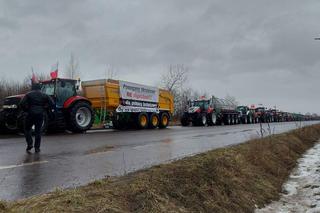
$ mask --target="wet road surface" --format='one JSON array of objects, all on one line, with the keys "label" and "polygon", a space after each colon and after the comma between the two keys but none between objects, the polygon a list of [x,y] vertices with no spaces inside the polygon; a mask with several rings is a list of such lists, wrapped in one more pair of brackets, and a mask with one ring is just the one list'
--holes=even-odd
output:
[{"label": "wet road surface", "polygon": [[[49,135],[44,137],[40,154],[26,154],[24,138],[20,136],[0,136],[0,199],[7,200],[13,200],[27,197],[51,191],[57,188],[66,188],[79,186],[107,176],[116,176],[121,175],[158,164],[174,160],[206,151],[243,142],[258,137],[259,124],[250,124],[246,125],[225,126],[205,127],[173,127],[163,130],[119,131],[108,130],[102,131],[92,131],[85,134],[74,135],[70,134]],[[298,124],[293,122],[288,123],[272,123],[270,129],[276,133],[284,132],[293,129],[297,128]],[[309,125],[317,122],[305,122],[301,125]],[[267,129],[266,123],[263,128]]]}]

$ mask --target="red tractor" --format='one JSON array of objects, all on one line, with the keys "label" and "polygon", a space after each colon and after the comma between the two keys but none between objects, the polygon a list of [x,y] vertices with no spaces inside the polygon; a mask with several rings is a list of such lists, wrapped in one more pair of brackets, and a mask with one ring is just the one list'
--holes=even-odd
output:
[{"label": "red tractor", "polygon": [[[44,131],[61,131],[68,130],[77,133],[85,132],[87,130],[91,128],[94,121],[94,112],[91,106],[91,102],[87,98],[77,95],[78,85],[77,80],[56,78],[51,80],[40,82],[42,92],[52,97],[56,105],[56,110],[53,112],[47,111],[44,116],[45,118],[42,127]],[[19,104],[24,95],[9,96],[4,100],[3,107],[0,111],[0,132],[8,132],[12,133],[14,132],[23,131],[25,115]]]}]

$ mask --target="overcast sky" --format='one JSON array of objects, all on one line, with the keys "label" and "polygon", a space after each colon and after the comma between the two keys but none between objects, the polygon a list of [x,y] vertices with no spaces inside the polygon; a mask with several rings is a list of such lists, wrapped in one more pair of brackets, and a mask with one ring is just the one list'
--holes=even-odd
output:
[{"label": "overcast sky", "polygon": [[58,61],[61,73],[65,68],[72,51],[79,62],[82,80],[104,78],[107,65],[115,68],[118,78],[135,82],[155,85],[159,83],[161,73],[166,72],[170,64],[183,64],[189,67],[190,71],[188,84],[199,91],[206,91],[219,97],[223,97],[229,94],[236,97],[241,104],[261,103],[267,106],[276,106],[287,111],[320,113],[320,91],[319,87],[320,73],[320,41],[315,41],[314,37],[320,36],[320,0],[281,0],[277,1],[263,0],[224,1],[204,0],[91,0],[0,0],[0,77],[15,79],[22,79],[31,72],[31,65],[38,72],[49,72],[51,65]]}]

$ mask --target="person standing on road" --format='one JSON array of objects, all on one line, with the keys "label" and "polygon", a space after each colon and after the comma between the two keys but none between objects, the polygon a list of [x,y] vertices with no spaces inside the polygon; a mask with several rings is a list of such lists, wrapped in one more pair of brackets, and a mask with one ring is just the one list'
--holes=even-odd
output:
[{"label": "person standing on road", "polygon": [[44,114],[48,108],[53,110],[55,109],[55,105],[51,97],[41,92],[41,85],[35,82],[32,86],[32,91],[26,94],[22,100],[21,99],[20,105],[27,114],[25,121],[24,130],[25,137],[27,144],[26,150],[29,154],[33,147],[32,128],[33,124],[35,127],[35,143],[34,145],[36,154],[40,152],[41,138],[42,131],[42,127],[44,120]]}]

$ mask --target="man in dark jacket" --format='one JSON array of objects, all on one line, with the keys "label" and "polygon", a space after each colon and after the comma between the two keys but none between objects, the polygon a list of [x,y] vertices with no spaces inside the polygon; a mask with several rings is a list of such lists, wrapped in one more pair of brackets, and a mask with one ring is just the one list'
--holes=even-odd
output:
[{"label": "man in dark jacket", "polygon": [[42,127],[44,120],[44,115],[48,109],[54,109],[55,105],[51,97],[41,92],[41,88],[40,84],[32,84],[32,91],[26,94],[22,100],[21,100],[20,104],[22,108],[27,114],[25,122],[25,136],[27,144],[26,151],[29,153],[33,147],[32,128],[33,124],[35,127],[35,145],[34,143],[36,153],[40,152],[41,138],[42,131]]}]

